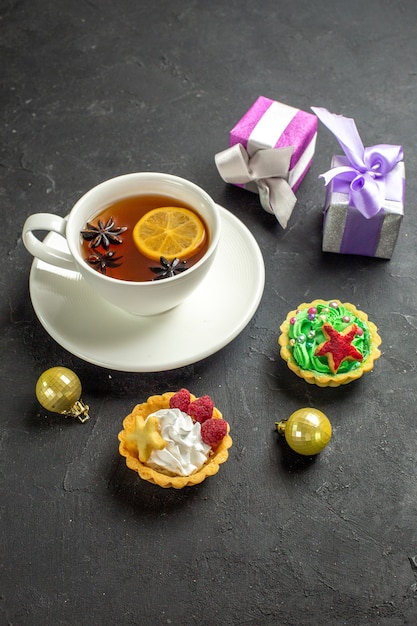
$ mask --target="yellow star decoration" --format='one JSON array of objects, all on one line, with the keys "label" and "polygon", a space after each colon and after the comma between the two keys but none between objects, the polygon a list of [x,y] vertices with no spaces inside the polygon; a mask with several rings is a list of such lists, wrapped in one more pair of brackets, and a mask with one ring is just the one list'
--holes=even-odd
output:
[{"label": "yellow star decoration", "polygon": [[160,450],[165,448],[167,442],[161,436],[159,428],[159,419],[155,416],[151,416],[146,419],[138,415],[136,417],[136,422],[134,431],[128,435],[128,439],[135,442],[137,446],[139,459],[142,462],[146,463],[148,460],[153,450]]}]

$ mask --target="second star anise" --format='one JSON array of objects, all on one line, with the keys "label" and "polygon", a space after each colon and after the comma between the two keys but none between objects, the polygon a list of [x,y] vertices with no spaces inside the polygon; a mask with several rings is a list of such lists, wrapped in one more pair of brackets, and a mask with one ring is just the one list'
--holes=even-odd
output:
[{"label": "second star anise", "polygon": [[115,258],[115,251],[110,251],[103,253],[96,251],[85,259],[88,264],[101,273],[106,274],[108,268],[115,268],[120,267],[121,263],[118,262],[124,257],[120,256]]}]

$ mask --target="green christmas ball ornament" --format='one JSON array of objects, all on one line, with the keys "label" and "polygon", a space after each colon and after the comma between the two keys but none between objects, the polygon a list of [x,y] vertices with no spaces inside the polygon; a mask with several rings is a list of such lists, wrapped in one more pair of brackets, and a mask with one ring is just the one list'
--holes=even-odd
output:
[{"label": "green christmas ball ornament", "polygon": [[82,388],[80,380],[76,374],[71,370],[61,366],[53,367],[43,372],[36,383],[36,396],[38,401],[42,407],[51,412],[74,417],[83,423],[89,419],[89,406],[84,403],[81,399]]},{"label": "green christmas ball ornament", "polygon": [[307,407],[299,409],[293,413],[288,419],[275,423],[278,433],[284,436],[289,446],[296,452],[301,455],[310,456],[320,453],[327,445],[331,439],[332,431],[332,427],[330,421],[324,413],[317,409]]}]

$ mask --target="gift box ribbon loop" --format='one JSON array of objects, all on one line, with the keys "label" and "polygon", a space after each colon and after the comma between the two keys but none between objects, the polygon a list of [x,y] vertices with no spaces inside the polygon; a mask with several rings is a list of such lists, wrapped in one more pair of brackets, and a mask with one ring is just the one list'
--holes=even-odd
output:
[{"label": "gift box ribbon loop", "polygon": [[282,227],[286,228],[290,216],[296,203],[296,197],[287,181],[291,157],[294,149],[293,147],[259,149],[251,157],[241,143],[239,143],[215,155],[215,162],[220,175],[224,181],[233,184],[242,184],[255,183],[258,192],[261,205],[268,213],[274,214]]},{"label": "gift box ribbon loop", "polygon": [[334,168],[321,175],[327,185],[333,178],[335,182],[335,190],[344,193],[348,193],[351,202],[366,219],[372,218],[382,210],[384,199],[392,196],[386,177],[403,158],[403,151],[401,146],[381,144],[365,148],[362,142],[353,119],[333,114],[323,108],[317,107],[311,107],[313,111],[322,122],[335,136],[344,151],[348,161],[348,165]]}]

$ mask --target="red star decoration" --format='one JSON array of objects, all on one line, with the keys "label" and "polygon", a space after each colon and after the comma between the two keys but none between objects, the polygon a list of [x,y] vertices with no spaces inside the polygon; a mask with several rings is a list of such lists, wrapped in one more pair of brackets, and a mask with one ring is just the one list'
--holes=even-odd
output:
[{"label": "red star decoration", "polygon": [[358,328],[356,324],[350,324],[341,334],[337,331],[328,323],[323,325],[322,330],[326,338],[317,348],[315,352],[315,356],[327,356],[330,370],[334,374],[337,372],[343,360],[356,361],[362,361],[363,356],[351,343],[356,335]]}]

